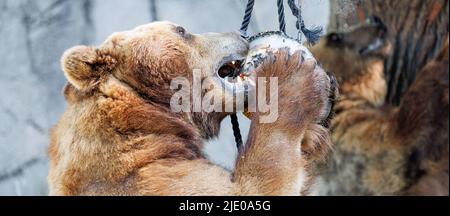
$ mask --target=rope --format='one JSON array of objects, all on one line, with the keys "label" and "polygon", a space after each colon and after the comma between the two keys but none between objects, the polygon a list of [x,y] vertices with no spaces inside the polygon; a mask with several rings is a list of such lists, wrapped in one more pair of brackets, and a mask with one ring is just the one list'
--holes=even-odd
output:
[{"label": "rope", "polygon": [[[245,38],[247,38],[248,37],[247,32],[250,21],[251,21],[252,13],[254,6],[255,0],[248,0],[243,21],[241,25],[240,32],[241,36]],[[243,145],[242,136],[240,130],[237,114],[230,114],[233,131],[233,132],[238,150],[242,150],[241,149]],[[279,24],[280,31],[286,34],[286,26],[283,0],[278,0],[277,4],[278,8],[278,12]]]},{"label": "rope", "polygon": [[278,0],[277,4],[278,8],[278,12],[279,26],[280,31],[286,34],[286,25],[285,20],[284,5],[283,0]]},{"label": "rope", "polygon": [[299,1],[298,6],[298,8],[295,2],[295,0],[288,0],[288,4],[294,16],[297,17],[296,27],[299,31],[300,36],[300,32],[304,34],[310,44],[314,44],[318,42],[323,32],[323,28],[321,27],[315,27],[311,29],[306,28],[306,26],[302,17],[301,12],[301,6]]},{"label": "rope", "polygon": [[249,24],[251,20],[253,8],[254,6],[255,0],[249,0],[245,11],[245,15],[241,26],[240,31],[242,37],[246,38],[248,37],[247,32]]},{"label": "rope", "polygon": [[243,145],[242,136],[240,131],[238,118],[236,114],[232,114],[231,117],[231,121],[233,128],[233,134],[235,138],[235,140],[238,150],[242,150],[241,149]]},{"label": "rope", "polygon": [[[247,32],[251,19],[254,6],[255,0],[248,0],[243,21],[241,25],[240,32],[241,36],[244,38],[248,38]],[[240,128],[238,118],[236,113],[230,115],[232,124],[233,134],[235,138],[236,145],[239,151],[240,151],[243,145],[242,136],[240,130]]]},{"label": "rope", "polygon": [[[306,28],[304,21],[301,14],[301,10],[300,1],[298,8],[294,0],[288,0],[288,3],[294,16],[297,17],[296,28],[298,29],[299,39],[302,32],[307,39],[309,43],[314,44],[319,40],[323,30],[321,27],[317,27],[310,30]],[[250,23],[255,2],[255,0],[248,0],[243,21],[241,25],[240,32],[243,39],[248,37],[247,33],[248,29]],[[238,150],[242,150],[241,149],[243,145],[242,136],[240,130],[237,114],[231,114],[231,122],[233,127],[233,131],[236,143]],[[286,24],[285,17],[284,0],[277,0],[278,14],[279,27],[280,31],[286,34]]]}]

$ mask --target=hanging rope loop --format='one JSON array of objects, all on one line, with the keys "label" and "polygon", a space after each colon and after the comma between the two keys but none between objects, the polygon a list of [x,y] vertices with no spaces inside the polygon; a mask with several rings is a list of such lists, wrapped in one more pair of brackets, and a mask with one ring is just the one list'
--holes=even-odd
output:
[{"label": "hanging rope loop", "polygon": [[321,27],[315,27],[311,29],[308,29],[305,24],[301,13],[301,5],[299,1],[298,6],[297,5],[294,0],[288,0],[288,4],[294,16],[297,17],[296,27],[299,31],[299,34],[303,33],[310,44],[314,44],[318,42],[323,32],[323,28]]},{"label": "hanging rope loop", "polygon": [[[241,37],[246,38],[248,38],[247,32],[252,16],[255,0],[248,0],[243,21],[241,25],[240,31]],[[233,133],[238,151],[242,149],[243,145],[242,136],[240,130],[239,121],[236,113],[230,115],[232,125]]]},{"label": "hanging rope loop", "polygon": [[240,31],[242,37],[246,38],[248,37],[247,33],[249,25],[251,20],[253,8],[254,6],[255,0],[249,0],[247,4],[243,21],[241,26]]},{"label": "hanging rope loop", "polygon": [[278,12],[279,28],[279,30],[285,34],[286,34],[286,26],[285,19],[284,4],[283,0],[278,0],[277,2]]},{"label": "hanging rope loop", "polygon": [[[293,14],[297,18],[296,25],[296,29],[297,27],[299,37],[298,38],[300,41],[300,35],[303,33],[307,39],[310,44],[314,44],[319,40],[323,30],[321,27],[318,27],[311,29],[306,28],[304,21],[301,14],[301,10],[300,1],[298,4],[299,6],[296,5],[295,0],[288,0],[288,4]],[[252,16],[255,0],[248,0],[243,21],[240,29],[240,33],[243,38],[248,38],[247,32]],[[233,128],[234,135],[237,147],[240,152],[243,146],[242,134],[241,136],[237,114],[231,114],[231,121]],[[285,17],[284,0],[277,0],[279,28],[282,33],[286,34],[286,24]]]}]

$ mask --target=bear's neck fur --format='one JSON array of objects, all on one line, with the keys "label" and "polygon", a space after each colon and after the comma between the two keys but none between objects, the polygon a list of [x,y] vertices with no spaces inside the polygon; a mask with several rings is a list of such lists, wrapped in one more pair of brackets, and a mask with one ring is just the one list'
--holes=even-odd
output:
[{"label": "bear's neck fur", "polygon": [[[387,85],[384,73],[384,63],[381,58],[373,57],[354,56],[351,52],[345,51],[333,50],[333,48],[323,47],[326,45],[320,44],[312,48],[312,52],[323,65],[325,69],[334,74],[339,82],[341,99],[343,98],[361,101],[361,100],[378,107],[384,104],[387,92]],[[347,59],[355,59],[355,61],[350,61]]]},{"label": "bear's neck fur", "polygon": [[359,65],[355,68],[353,68],[354,71],[349,73],[355,74],[357,76],[344,77],[340,77],[341,87],[340,89],[341,93],[344,97],[358,99],[363,100],[377,107],[381,106],[384,104],[387,92],[387,86],[386,81],[384,75],[384,65],[383,61],[379,60],[370,60]]},{"label": "bear's neck fur", "polygon": [[[60,188],[52,192],[58,194],[84,194],[92,185],[95,179],[95,188],[102,188],[106,191],[119,185],[123,185],[125,181],[133,182],[131,178],[138,166],[143,166],[156,160],[165,159],[185,159],[190,160],[204,157],[201,151],[203,146],[203,138],[208,138],[218,134],[220,121],[223,116],[185,113],[179,114],[171,112],[169,108],[146,101],[140,97],[137,93],[116,79],[111,79],[98,88],[90,92],[81,92],[69,83],[66,87],[64,93],[69,104],[68,108],[61,120],[53,130],[50,151],[53,169],[62,171],[52,173],[63,176],[54,178],[64,183],[51,183],[55,185],[66,185],[68,188]],[[102,182],[106,175],[110,180]],[[70,167],[79,167],[71,171]],[[84,164],[80,169],[79,164]],[[101,190],[96,192],[101,194]]]}]

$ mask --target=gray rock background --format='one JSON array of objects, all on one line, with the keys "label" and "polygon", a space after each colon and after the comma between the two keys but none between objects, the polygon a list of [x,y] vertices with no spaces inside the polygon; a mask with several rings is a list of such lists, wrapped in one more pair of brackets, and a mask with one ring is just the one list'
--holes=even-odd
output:
[{"label": "gray rock background", "polygon": [[[46,177],[49,165],[47,151],[49,140],[48,133],[66,107],[61,91],[66,81],[60,68],[59,58],[66,49],[79,44],[94,45],[100,43],[113,32],[126,30],[154,20],[168,20],[183,25],[193,33],[234,31],[239,28],[247,0],[79,0],[75,1],[65,0],[0,0],[0,195],[44,195],[48,193]],[[234,163],[235,149],[231,127],[226,119],[219,138],[206,147],[207,154],[216,162],[231,169]],[[256,0],[255,15],[250,27],[250,33],[277,29],[276,1],[272,0]],[[330,9],[329,0],[302,0],[304,18],[308,26],[313,25],[327,27]],[[288,33],[296,36],[295,20],[291,15],[286,9]],[[241,117],[241,124],[244,135],[248,130],[248,121]]]}]

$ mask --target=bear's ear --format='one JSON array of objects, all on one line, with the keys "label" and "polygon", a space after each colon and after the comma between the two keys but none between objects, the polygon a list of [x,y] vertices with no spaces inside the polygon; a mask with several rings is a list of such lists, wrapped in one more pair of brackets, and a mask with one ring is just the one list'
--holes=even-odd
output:
[{"label": "bear's ear", "polygon": [[93,47],[81,46],[76,46],[66,51],[63,55],[61,62],[63,70],[69,82],[77,89],[82,91],[91,89],[97,85],[102,77],[103,77],[109,72],[114,69],[117,61],[110,55]]}]

